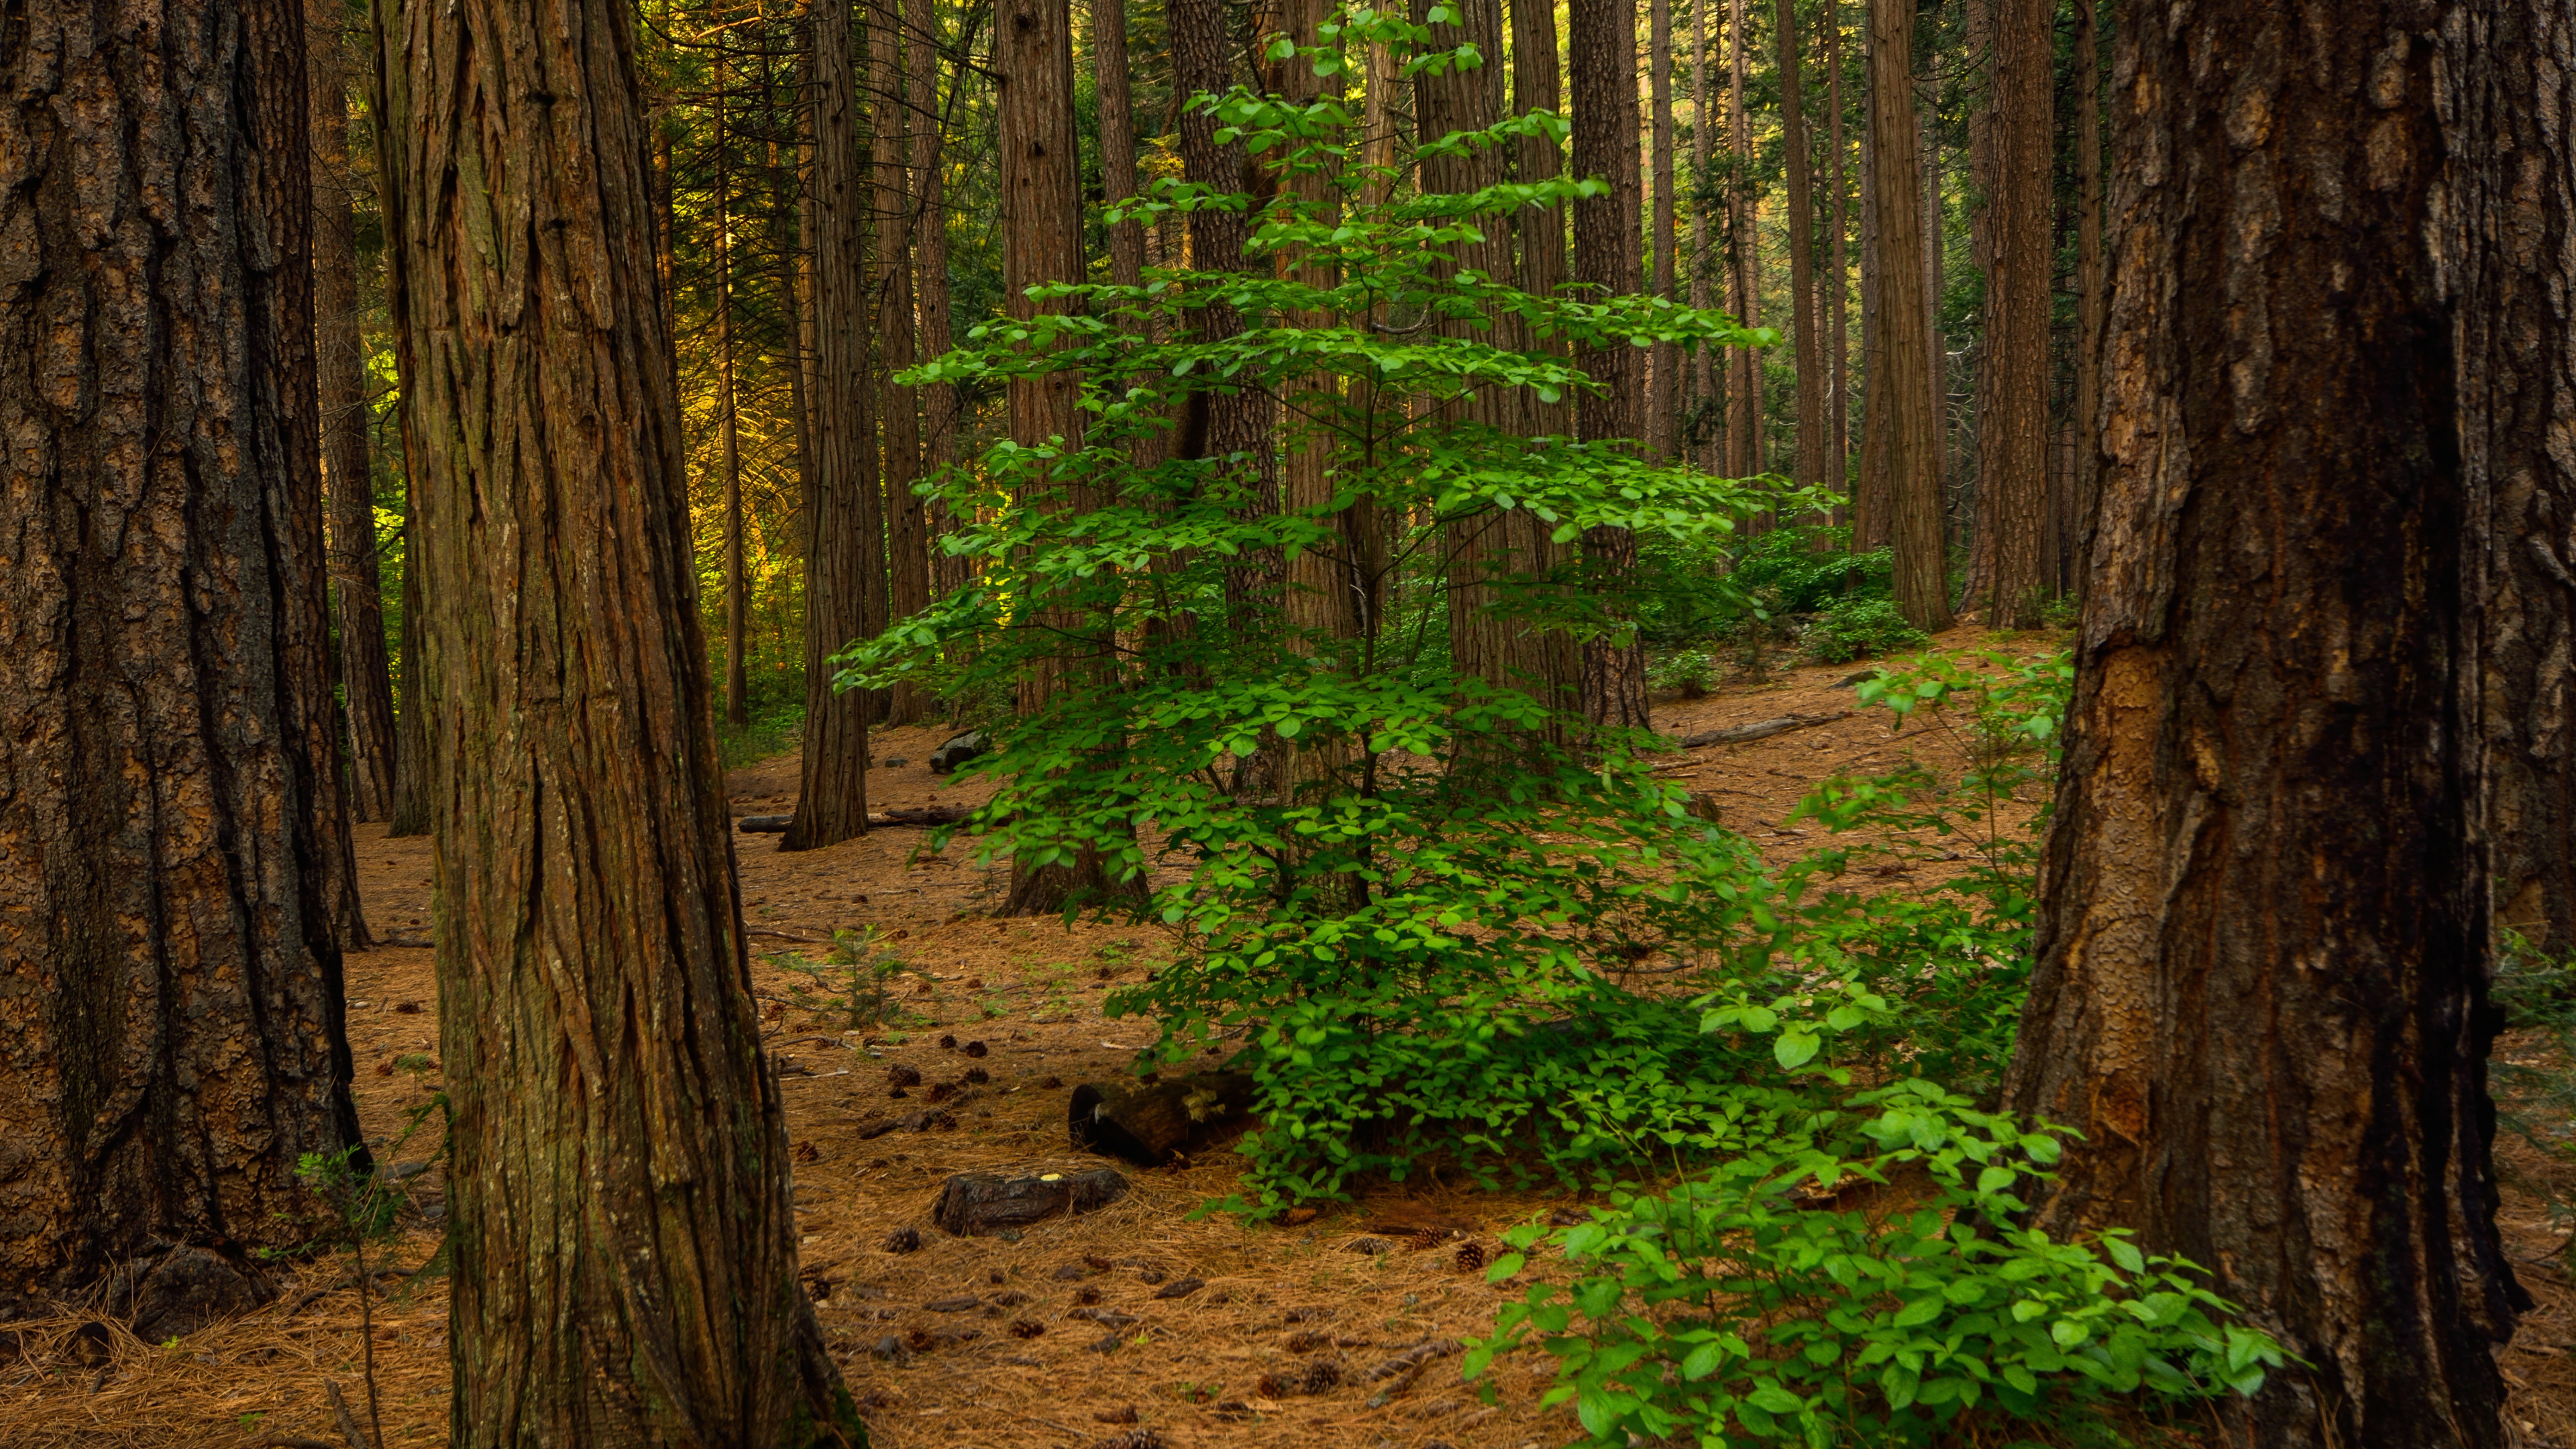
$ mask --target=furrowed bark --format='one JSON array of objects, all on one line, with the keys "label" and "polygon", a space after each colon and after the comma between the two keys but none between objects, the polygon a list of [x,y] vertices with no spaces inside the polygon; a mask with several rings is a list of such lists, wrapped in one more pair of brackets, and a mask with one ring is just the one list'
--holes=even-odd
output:
[{"label": "furrowed bark", "polygon": [[[1641,291],[1639,124],[1635,73],[1635,0],[1572,0],[1569,22],[1574,174],[1607,180],[1609,192],[1574,204],[1575,278],[1599,294],[1628,295]],[[1582,352],[1576,362],[1597,385],[1578,401],[1578,427],[1585,447],[1633,451],[1643,434],[1644,352],[1616,345]],[[1641,644],[1604,637],[1586,642],[1582,650],[1580,696],[1587,721],[1594,726],[1645,728],[1649,722]],[[1626,529],[1587,529],[1583,541],[1586,569],[1607,587],[1618,587],[1635,568],[1636,540]]]},{"label": "furrowed bark", "polygon": [[1884,400],[1884,430],[1874,417],[1871,430],[1884,441],[1883,479],[1871,498],[1882,488],[1888,505],[1885,536],[1894,546],[1894,592],[1900,609],[1917,627],[1936,632],[1951,624],[1941,499],[1940,434],[1936,405],[1923,197],[1912,67],[1913,8],[1899,0],[1868,0],[1869,68],[1873,111],[1870,130],[1871,210],[1877,233],[1878,334],[1869,359],[1873,401]]},{"label": "furrowed bark", "polygon": [[12,441],[0,458],[0,1315],[34,1311],[129,1261],[139,1270],[113,1305],[171,1333],[195,1328],[156,1311],[162,1269],[211,1283],[207,1310],[251,1307],[266,1285],[244,1249],[296,1246],[320,1204],[294,1176],[299,1155],[359,1146],[342,1012],[341,939],[355,913],[332,708],[312,343],[304,23],[300,0],[245,4],[17,7],[0,26],[0,238],[0,433]]},{"label": "furrowed bark", "polygon": [[[2121,26],[2115,70],[2114,279],[2105,369],[2103,506],[2091,559],[2058,812],[2047,846],[2039,952],[2006,1103],[2086,1133],[2036,1201],[2036,1223],[2060,1233],[2116,1222],[2213,1270],[2211,1286],[2313,1367],[2275,1372],[2257,1397],[2212,1405],[2222,1439],[2264,1445],[2503,1445],[2494,1347],[2522,1305],[2492,1225],[2488,853],[2478,822],[2481,527],[2499,478],[2476,461],[2494,415],[2479,328],[2512,315],[2515,237],[2459,224],[2486,211],[2476,180],[2514,176],[2491,128],[2443,122],[2446,105],[2531,113],[2529,38],[2477,30],[2498,8],[2435,12],[2406,3],[2344,5],[2323,28],[2265,4],[2204,7],[2189,27]],[[2544,346],[2564,365],[2564,324]]]},{"label": "furrowed bark", "polygon": [[484,0],[399,0],[378,10],[379,43],[389,63],[381,167],[406,203],[388,219],[425,486],[419,551],[429,578],[428,664],[436,674],[440,1027],[451,1101],[453,1443],[853,1445],[865,1439],[799,1283],[781,1098],[761,1051],[739,916],[690,537],[681,419],[664,340],[629,5],[580,0],[544,14]]}]

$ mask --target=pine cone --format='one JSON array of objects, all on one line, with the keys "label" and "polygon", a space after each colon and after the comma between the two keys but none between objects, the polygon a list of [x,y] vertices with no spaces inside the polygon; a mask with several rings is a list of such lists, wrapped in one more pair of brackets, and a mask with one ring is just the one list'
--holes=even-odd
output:
[{"label": "pine cone", "polygon": [[1481,1271],[1487,1264],[1486,1250],[1479,1243],[1472,1241],[1459,1245],[1454,1259],[1457,1270],[1463,1272]]}]

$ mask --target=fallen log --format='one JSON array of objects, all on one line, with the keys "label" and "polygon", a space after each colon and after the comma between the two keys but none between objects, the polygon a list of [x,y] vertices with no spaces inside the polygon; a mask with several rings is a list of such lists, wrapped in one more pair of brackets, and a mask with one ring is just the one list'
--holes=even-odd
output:
[{"label": "fallen log", "polygon": [[[973,815],[976,806],[936,806],[932,807],[904,807],[869,813],[868,824],[876,828],[928,828],[961,823]],[[742,816],[737,823],[738,830],[744,833],[785,833],[791,828],[794,818],[793,814]]]},{"label": "fallen log", "polygon": [[935,1225],[954,1236],[978,1236],[1021,1227],[1055,1216],[1090,1212],[1115,1201],[1126,1192],[1127,1180],[1114,1169],[1102,1168],[1078,1173],[1052,1173],[1013,1177],[976,1173],[956,1174],[947,1179],[929,1211]]},{"label": "fallen log", "polygon": [[1854,711],[1844,710],[1828,714],[1781,716],[1735,727],[1693,734],[1680,738],[1679,745],[1685,749],[1754,741],[1799,729],[1830,723],[1849,717]]},{"label": "fallen log", "polygon": [[1072,1146],[1100,1154],[1117,1156],[1144,1166],[1159,1166],[1210,1137],[1249,1111],[1255,1085],[1251,1073],[1215,1071],[1157,1083],[1085,1083],[1075,1088],[1068,1105],[1068,1135]]}]

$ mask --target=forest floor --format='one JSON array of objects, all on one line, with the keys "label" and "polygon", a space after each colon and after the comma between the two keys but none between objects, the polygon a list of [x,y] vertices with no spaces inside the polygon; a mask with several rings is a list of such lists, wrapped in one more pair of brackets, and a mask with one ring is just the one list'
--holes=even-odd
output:
[{"label": "forest floor", "polygon": [[[923,830],[894,827],[832,849],[787,855],[770,835],[735,835],[746,923],[786,1095],[804,1268],[826,1334],[882,1449],[943,1445],[1092,1445],[1142,1426],[1169,1446],[1537,1449],[1577,1432],[1566,1410],[1539,1407],[1555,1361],[1532,1352],[1498,1363],[1488,1404],[1444,1350],[1419,1374],[1374,1372],[1412,1349],[1487,1334],[1497,1306],[1543,1266],[1498,1289],[1460,1264],[1459,1247],[1582,1200],[1573,1192],[1484,1192],[1426,1177],[1282,1227],[1192,1211],[1235,1190],[1240,1162],[1219,1150],[1174,1169],[1125,1170],[1131,1189],[1105,1210],[1031,1226],[1016,1238],[953,1238],[929,1226],[928,1206],[950,1173],[1074,1171],[1103,1164],[1066,1143],[1067,1098],[1076,1083],[1118,1079],[1155,1034],[1148,1022],[1103,1017],[1102,994],[1153,969],[1168,948],[1158,930],[990,918],[1006,872],[977,865],[966,840],[929,855]],[[362,1318],[371,1321],[378,1409],[387,1446],[447,1443],[446,1289],[435,1277],[408,1292],[390,1280],[363,1306],[346,1252],[289,1268],[281,1298],[258,1314],[158,1347],[66,1318],[28,1331],[15,1362],[0,1358],[0,1446],[249,1448],[275,1441],[341,1445],[323,1384],[338,1381],[362,1424],[369,1418]],[[436,1090],[438,1023],[428,933],[430,844],[360,827],[361,890],[380,948],[348,959],[349,1023],[365,1129],[410,1196],[402,1237],[369,1268],[418,1268],[434,1250],[445,1206],[431,1128],[396,1148],[407,1115]],[[2508,1415],[2524,1443],[2576,1447],[2576,1299],[2554,1202],[2576,1201],[2576,1164],[2513,1137],[2503,1218],[2509,1249],[2539,1304],[2500,1361],[2515,1391]],[[1809,831],[1783,821],[1812,783],[1838,771],[1885,769],[1911,750],[1943,765],[1937,739],[1873,709],[1754,742],[1686,751],[1670,775],[1717,797],[1727,823],[1780,857],[1805,848]],[[836,931],[866,927],[902,956],[903,1029],[850,1030],[811,1008],[816,984],[784,963],[823,956]],[[1656,727],[1672,735],[1853,708],[1846,666],[1776,669],[1771,680],[1656,704]],[[872,809],[969,802],[981,792],[931,775],[925,760],[948,730],[929,725],[880,733],[868,787]],[[792,754],[733,771],[728,786],[736,816],[791,811],[799,764]],[[932,1127],[868,1136],[864,1128],[936,1101]],[[1938,641],[1949,648],[2041,646],[1960,629]],[[890,1101],[889,1067],[919,1071],[908,1101]],[[2508,1040],[2505,1055],[2540,1060],[2544,1045]],[[889,1252],[888,1235],[910,1228],[920,1247]]]}]

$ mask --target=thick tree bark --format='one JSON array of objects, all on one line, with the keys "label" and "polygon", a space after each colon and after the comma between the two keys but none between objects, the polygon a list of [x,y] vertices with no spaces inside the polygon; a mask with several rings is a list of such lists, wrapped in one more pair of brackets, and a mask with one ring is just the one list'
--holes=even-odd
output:
[{"label": "thick tree bark", "polygon": [[[1111,207],[1135,198],[1140,191],[1124,0],[1093,0],[1093,48],[1100,131],[1104,201]],[[1107,229],[1111,279],[1116,286],[1140,286],[1144,261],[1143,224],[1132,219]]]},{"label": "thick tree bark", "polygon": [[[1671,0],[1647,0],[1649,14],[1647,56],[1650,92],[1649,126],[1653,151],[1652,295],[1669,299],[1675,297],[1677,237],[1675,138],[1671,41]],[[1677,344],[1659,342],[1650,350],[1645,442],[1648,456],[1661,460],[1672,460],[1677,453],[1681,354]]]},{"label": "thick tree bark", "polygon": [[2053,259],[2049,229],[2054,7],[2050,0],[1993,0],[1992,112],[1985,131],[1991,169],[1984,231],[1992,260],[1987,275],[1980,411],[1978,484],[1983,522],[1975,547],[1984,555],[1989,627],[2037,628],[2048,580],[2041,567],[2047,488],[2048,363]]},{"label": "thick tree bark", "polygon": [[1894,546],[1894,592],[1901,611],[1918,627],[1938,632],[1951,624],[1943,527],[1939,428],[1926,270],[1928,256],[1912,67],[1913,8],[1906,0],[1868,0],[1869,68],[1873,110],[1869,147],[1873,186],[1870,200],[1878,237],[1879,338],[1869,359],[1872,394],[1885,400],[1884,473],[1888,505],[1887,538]]},{"label": "thick tree bark", "polygon": [[809,301],[813,310],[812,469],[805,479],[805,711],[797,808],[781,850],[817,849],[863,834],[867,828],[868,700],[864,691],[834,692],[829,656],[867,634],[864,602],[875,557],[870,548],[867,454],[874,444],[866,427],[870,309],[866,267],[868,187],[859,145],[851,8],[846,0],[827,0],[811,7],[811,119],[813,158],[807,191],[813,230]]},{"label": "thick tree bark", "polygon": [[[1580,708],[1580,654],[1574,640],[1565,634],[1520,626],[1480,654],[1497,665],[1489,679],[1508,679],[1553,710],[1569,713]],[[1518,112],[1566,113],[1553,4],[1545,0],[1511,0],[1513,107]],[[1517,285],[1523,292],[1554,297],[1568,280],[1567,223],[1562,206],[1515,210]],[[1553,541],[1551,530],[1526,510],[1515,509],[1503,521],[1503,544],[1515,567],[1532,574],[1552,574],[1568,563],[1568,550]],[[1574,431],[1573,406],[1567,402],[1548,403],[1526,389],[1518,400],[1517,425],[1526,436],[1562,437]],[[1567,159],[1555,143],[1540,137],[1523,137],[1511,158],[1515,179],[1528,183],[1561,179]],[[1566,343],[1514,333],[1514,344],[1565,357]]]},{"label": "thick tree bark", "polygon": [[648,151],[632,67],[631,6],[592,0],[545,13],[475,0],[399,0],[377,12],[389,69],[381,167],[405,204],[388,219],[427,479],[419,549],[429,576],[428,662],[438,671],[438,955],[442,1042],[453,1106],[451,1216],[454,1443],[816,1445],[865,1440],[798,1278],[779,1088],[762,1060],[743,947],[690,547],[683,439],[652,254]]},{"label": "thick tree bark", "polygon": [[[2523,60],[2565,23],[2553,7],[2537,34],[2477,33],[2479,5],[2452,12],[2447,59],[2416,5],[2346,4],[2324,28],[2266,4],[2204,7],[2189,27],[2121,26],[2115,91],[2117,259],[2106,363],[2103,508],[2090,568],[2056,825],[2048,842],[2039,956],[2006,1100],[2086,1133],[2036,1201],[2038,1223],[2060,1231],[2115,1222],[2214,1270],[2213,1286],[2313,1367],[2276,1373],[2256,1399],[2215,1404],[2222,1438],[2265,1445],[2502,1445],[2492,1343],[2510,1333],[2517,1294],[2492,1225],[2488,878],[2477,793],[2482,518],[2510,478],[2481,466],[2500,359],[2479,338],[2511,339],[2522,239],[2483,223],[2532,213],[2518,187],[2540,155],[2510,156],[2496,130],[2441,122],[2445,70],[2467,105],[2514,129],[2543,111]],[[2541,347],[2560,379],[2570,348],[2562,313]]]},{"label": "thick tree bark", "polygon": [[[1033,286],[1081,280],[1079,164],[1069,0],[1001,0],[995,55],[999,72],[1006,302],[1012,316],[1025,319],[1062,308],[1061,301],[1041,302],[1026,295]],[[1025,447],[1060,445],[1069,452],[1080,446],[1079,375],[1069,370],[1009,382],[1009,423],[1013,439]],[[1059,692],[1095,678],[1107,666],[1109,640],[1088,641],[1082,620],[1060,603],[1037,601],[1068,651],[1036,663],[1021,681],[1018,706],[1023,715],[1040,713]],[[1074,864],[1027,868],[1016,861],[1004,915],[1052,915],[1106,892],[1109,885],[1100,859],[1087,853]],[[1030,486],[1022,495],[1025,506],[1083,512],[1102,503],[1089,484],[1069,480]]]},{"label": "thick tree bark", "polygon": [[[1636,0],[1572,0],[1568,28],[1571,72],[1573,163],[1576,176],[1607,180],[1608,193],[1574,205],[1575,279],[1600,294],[1631,295],[1641,290],[1639,123],[1635,68]],[[1643,351],[1616,345],[1579,354],[1577,362],[1598,387],[1581,395],[1577,423],[1585,447],[1632,450],[1643,433]],[[1603,636],[1583,645],[1580,697],[1586,719],[1594,726],[1646,728],[1649,723],[1642,646]],[[1586,567],[1603,586],[1617,588],[1634,571],[1635,539],[1626,529],[1587,529],[1583,541]]]},{"label": "thick tree bark", "polygon": [[2576,269],[2576,146],[2565,127],[2576,92],[2576,32],[2562,7],[2537,0],[2486,0],[2462,7],[2442,36],[2454,84],[2443,96],[2443,116],[2452,133],[2450,254],[2461,260],[2451,282],[2462,379],[2461,449],[2479,509],[2474,537],[2483,554],[2483,594],[2476,598],[2484,679],[2474,713],[2483,747],[2479,820],[2489,851],[2499,921],[2562,956],[2576,939],[2576,771],[2571,771],[2570,683],[2576,673],[2576,463],[2562,441],[2576,432],[2576,311],[2566,285]]},{"label": "thick tree bark", "polygon": [[[919,190],[915,204],[915,289],[921,356],[934,359],[951,350],[952,334],[943,158],[945,121],[939,98],[933,0],[907,0],[907,84],[913,110],[920,119],[912,139],[913,171]],[[927,385],[920,393],[925,474],[935,475],[954,462],[960,402],[953,384]],[[973,574],[970,559],[948,555],[937,542],[956,528],[945,503],[933,501],[926,510],[933,590],[942,597],[966,586]],[[981,14],[970,11],[970,23]]]},{"label": "thick tree bark", "polygon": [[1818,344],[1813,235],[1814,214],[1810,157],[1804,113],[1803,78],[1794,0],[1776,0],[1776,22],[1783,143],[1789,202],[1789,239],[1791,256],[1793,332],[1797,381],[1797,443],[1793,478],[1802,485],[1826,482],[1823,370]]},{"label": "thick tree bark", "polygon": [[241,6],[21,6],[0,24],[0,73],[10,95],[0,159],[0,433],[12,441],[0,460],[0,1316],[36,1311],[122,1262],[153,1265],[122,1306],[170,1333],[193,1330],[164,1311],[159,1279],[201,1267],[222,1306],[249,1308],[265,1285],[244,1249],[295,1246],[320,1205],[294,1177],[298,1156],[356,1146],[337,936],[349,865],[331,697],[307,244],[311,214],[302,0]]},{"label": "thick tree bark", "polygon": [[[876,190],[875,260],[882,366],[878,406],[884,429],[884,505],[887,545],[887,623],[918,613],[930,604],[929,538],[923,500],[912,490],[923,474],[915,390],[892,380],[916,361],[912,250],[914,213],[908,111],[900,62],[903,51],[900,0],[869,0]],[[922,719],[928,702],[919,687],[904,681],[887,693],[885,723],[906,726]]]},{"label": "thick tree bark", "polygon": [[352,209],[343,31],[336,7],[311,2],[306,14],[313,206],[312,254],[319,417],[330,515],[329,546],[338,613],[339,658],[348,742],[347,794],[350,816],[359,821],[385,820],[392,813],[397,754],[393,700],[384,626],[368,437],[368,414]]},{"label": "thick tree bark", "polygon": [[1831,147],[1829,224],[1831,233],[1827,328],[1829,339],[1827,478],[1830,486],[1838,490],[1850,487],[1849,436],[1850,414],[1848,348],[1848,233],[1845,119],[1841,46],[1842,21],[1839,0],[1825,0],[1821,14],[1830,114],[1829,138]]}]

